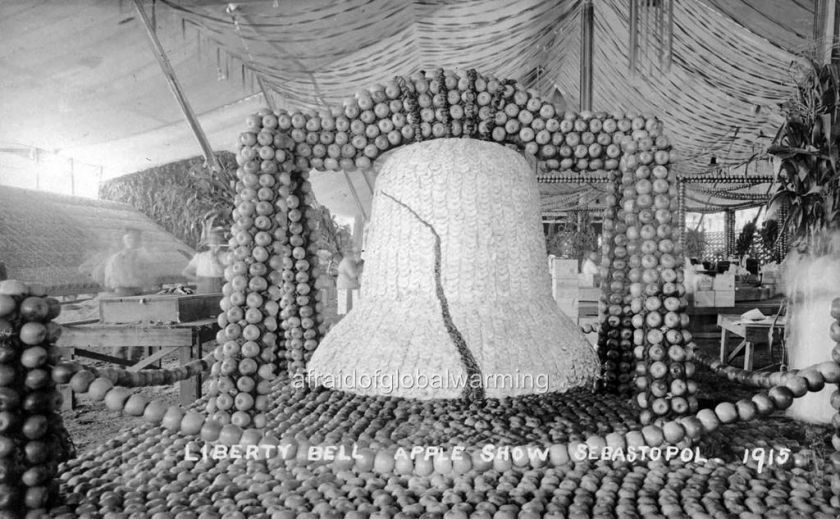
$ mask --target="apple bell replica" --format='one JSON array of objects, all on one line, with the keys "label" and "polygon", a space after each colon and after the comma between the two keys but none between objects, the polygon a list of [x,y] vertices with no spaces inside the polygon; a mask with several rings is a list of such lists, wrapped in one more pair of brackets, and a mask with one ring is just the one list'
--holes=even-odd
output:
[{"label": "apple bell replica", "polygon": [[591,383],[599,375],[600,365],[595,351],[572,320],[560,311],[552,297],[544,238],[541,229],[539,195],[533,170],[518,152],[496,143],[467,139],[439,139],[400,147],[388,158],[376,180],[366,252],[365,278],[359,303],[326,335],[307,366],[309,383],[362,394],[422,399],[474,397],[498,398],[545,392],[564,391]]}]

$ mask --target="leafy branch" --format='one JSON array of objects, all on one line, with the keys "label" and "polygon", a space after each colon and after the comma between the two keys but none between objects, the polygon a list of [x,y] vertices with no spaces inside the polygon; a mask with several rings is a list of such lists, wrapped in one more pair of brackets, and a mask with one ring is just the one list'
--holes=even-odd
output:
[{"label": "leafy branch", "polygon": [[775,192],[768,203],[769,213],[785,208],[787,215],[780,224],[778,239],[787,234],[801,242],[808,241],[823,230],[840,226],[840,176],[837,169],[838,155],[840,148],[840,69],[835,65],[820,66],[811,60],[809,71],[799,80],[796,97],[783,105],[786,119],[774,143],[768,148],[768,152],[781,160]]},{"label": "leafy branch", "polygon": [[223,151],[217,155],[222,168],[221,172],[214,172],[204,167],[204,159],[200,157],[179,161],[109,180],[100,186],[99,196],[103,199],[126,203],[146,215],[172,234],[195,249],[201,240],[206,221],[212,219],[213,225],[228,228],[232,223],[231,215],[235,193],[236,170],[237,166],[234,155]]}]

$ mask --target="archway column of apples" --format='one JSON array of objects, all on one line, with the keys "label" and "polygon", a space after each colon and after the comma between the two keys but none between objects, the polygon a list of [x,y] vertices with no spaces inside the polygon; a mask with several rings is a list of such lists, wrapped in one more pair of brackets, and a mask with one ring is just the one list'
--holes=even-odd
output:
[{"label": "archway column of apples", "polygon": [[659,418],[681,416],[698,410],[697,386],[692,377],[697,367],[688,357],[695,346],[688,328],[687,302],[683,280],[683,255],[680,232],[679,182],[674,171],[668,168],[669,157],[667,147],[647,146],[647,137],[626,141],[618,171],[611,171],[603,225],[599,344],[604,365],[604,386],[609,391],[626,395],[636,390],[635,401],[641,410],[640,421],[646,425]]},{"label": "archway column of apples", "polygon": [[19,517],[29,513],[34,517],[47,516],[46,510],[58,499],[59,486],[56,480],[59,463],[74,456],[74,449],[59,414],[62,398],[53,379],[52,371],[62,354],[54,345],[61,333],[61,327],[52,320],[60,314],[60,305],[56,299],[48,297],[43,286],[28,285],[16,280],[2,280],[0,284],[0,518]]},{"label": "archway column of apples", "polygon": [[[603,361],[604,389],[629,393],[635,375],[640,393],[637,402],[652,416],[685,414],[697,401],[678,397],[663,402],[662,383],[672,395],[692,391],[690,366],[679,353],[688,343],[678,246],[671,241],[670,216],[676,207],[675,178],[668,169],[670,145],[658,119],[599,113],[558,113],[554,106],[516,82],[482,75],[471,69],[464,74],[439,69],[401,77],[361,92],[338,108],[320,111],[273,112],[265,110],[248,118],[246,131],[240,134],[235,205],[231,240],[231,261],[225,271],[226,282],[207,413],[219,423],[263,427],[269,383],[279,367],[298,377],[305,375],[306,363],[326,330],[322,317],[322,304],[313,285],[319,274],[316,253],[310,234],[315,225],[308,171],[366,169],[381,153],[400,145],[436,138],[474,138],[512,146],[536,157],[542,171],[611,172],[613,182],[605,224],[602,321],[598,351]],[[669,364],[660,351],[668,343]]]}]

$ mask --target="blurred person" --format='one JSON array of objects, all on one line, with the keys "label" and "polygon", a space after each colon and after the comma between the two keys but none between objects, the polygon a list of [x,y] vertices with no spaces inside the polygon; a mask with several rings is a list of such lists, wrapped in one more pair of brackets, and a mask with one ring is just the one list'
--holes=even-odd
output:
[{"label": "blurred person", "polygon": [[224,265],[227,245],[224,240],[223,231],[218,228],[207,232],[200,244],[208,248],[204,251],[196,253],[182,272],[184,276],[196,282],[196,293],[201,294],[221,293],[224,282]]},{"label": "blurred person", "polygon": [[154,279],[151,273],[153,264],[152,260],[142,245],[142,232],[136,228],[126,228],[122,238],[122,249],[108,258],[104,264],[103,283],[106,288],[121,296],[131,296],[143,294],[152,284]]},{"label": "blurred person", "polygon": [[338,293],[337,311],[338,315],[346,315],[352,308],[354,299],[358,298],[358,293],[360,286],[359,275],[360,277],[359,265],[361,261],[359,248],[353,247],[348,253],[344,255],[338,265],[337,273],[336,286]]},{"label": "blurred person", "polygon": [[582,264],[581,271],[584,274],[594,275],[598,275],[600,271],[598,265],[598,254],[595,252],[590,252],[585,258]]}]

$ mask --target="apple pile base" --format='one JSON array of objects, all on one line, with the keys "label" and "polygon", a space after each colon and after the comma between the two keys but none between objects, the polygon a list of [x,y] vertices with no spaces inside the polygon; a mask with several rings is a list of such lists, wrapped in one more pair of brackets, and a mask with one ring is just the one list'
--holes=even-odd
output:
[{"label": "apple pile base", "polygon": [[801,424],[776,414],[746,423],[725,424],[693,444],[691,460],[680,457],[628,460],[613,459],[549,460],[537,467],[499,456],[487,465],[474,464],[462,471],[457,463],[445,473],[420,463],[408,472],[399,464],[385,471],[361,470],[354,463],[307,461],[308,444],[341,445],[374,451],[421,446],[481,448],[488,445],[545,447],[560,442],[577,443],[591,436],[639,429],[635,410],[626,399],[582,391],[486,401],[482,404],[363,397],[331,390],[293,391],[285,378],[276,382],[268,429],[281,443],[295,445],[295,451],[285,456],[278,451],[264,459],[251,459],[227,447],[224,457],[202,456],[202,440],[150,425],[125,431],[107,443],[61,466],[61,492],[64,503],[50,512],[57,517],[150,517],[161,511],[176,519],[223,517],[355,517],[369,517],[376,513],[391,517],[417,517],[426,513],[449,517],[630,517],[658,514],[674,517],[836,517],[840,512],[840,473],[824,452],[807,441]]}]

